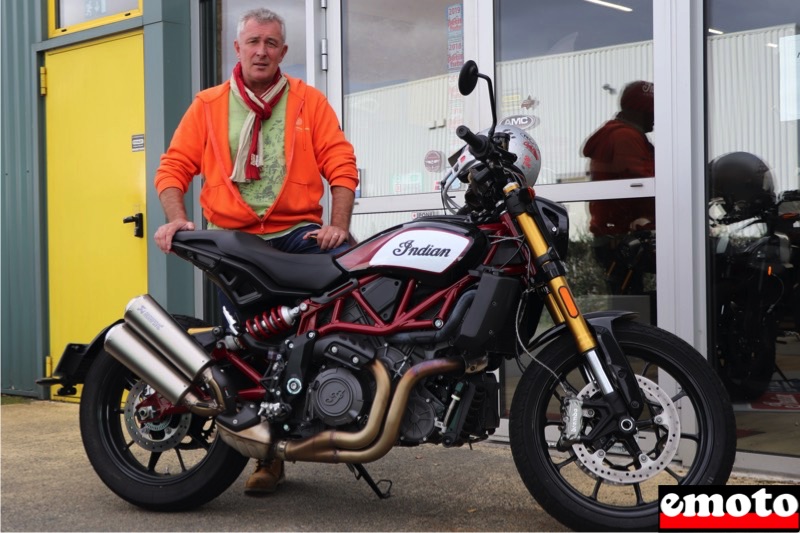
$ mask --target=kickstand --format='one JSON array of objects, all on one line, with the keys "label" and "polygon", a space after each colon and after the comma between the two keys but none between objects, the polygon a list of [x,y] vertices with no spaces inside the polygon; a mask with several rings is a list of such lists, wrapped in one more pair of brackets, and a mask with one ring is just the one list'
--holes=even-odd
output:
[{"label": "kickstand", "polygon": [[[384,499],[389,498],[393,481],[384,479],[380,480],[376,483],[362,464],[349,464],[345,464],[354,475],[357,480],[363,478],[380,499]],[[383,483],[389,484],[386,490],[382,491],[379,485]]]}]

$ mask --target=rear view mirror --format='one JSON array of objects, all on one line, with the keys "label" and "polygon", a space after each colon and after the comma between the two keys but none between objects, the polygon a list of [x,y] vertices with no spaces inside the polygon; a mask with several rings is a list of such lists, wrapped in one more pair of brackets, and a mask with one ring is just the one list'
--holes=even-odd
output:
[{"label": "rear view mirror", "polygon": [[463,95],[469,95],[475,88],[477,84],[479,71],[476,63],[472,60],[468,60],[461,68],[458,81],[459,92]]}]

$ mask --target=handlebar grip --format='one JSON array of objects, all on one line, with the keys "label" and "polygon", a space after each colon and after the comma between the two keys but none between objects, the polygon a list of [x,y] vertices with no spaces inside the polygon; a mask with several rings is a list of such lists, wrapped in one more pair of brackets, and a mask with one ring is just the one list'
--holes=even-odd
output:
[{"label": "handlebar grip", "polygon": [[484,156],[487,150],[489,142],[485,136],[475,134],[466,126],[462,125],[457,127],[456,134],[461,140],[468,144],[473,154],[477,157]]}]

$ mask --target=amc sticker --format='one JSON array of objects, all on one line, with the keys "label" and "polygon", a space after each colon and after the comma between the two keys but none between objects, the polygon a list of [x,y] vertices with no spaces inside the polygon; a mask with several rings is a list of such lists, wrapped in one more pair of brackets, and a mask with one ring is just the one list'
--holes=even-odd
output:
[{"label": "amc sticker", "polygon": [[408,230],[397,235],[383,245],[370,260],[370,266],[393,266],[440,273],[453,264],[470,244],[470,239],[442,231],[430,230]]}]

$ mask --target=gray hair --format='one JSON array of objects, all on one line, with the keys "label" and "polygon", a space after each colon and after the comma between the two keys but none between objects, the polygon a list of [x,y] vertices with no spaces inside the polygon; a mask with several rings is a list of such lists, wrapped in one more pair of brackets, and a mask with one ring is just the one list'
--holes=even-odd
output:
[{"label": "gray hair", "polygon": [[281,30],[281,38],[285,44],[286,38],[286,29],[284,19],[276,13],[266,8],[255,8],[244,13],[240,16],[237,28],[237,38],[239,38],[243,32],[245,24],[252,19],[261,24],[269,22],[278,22]]}]

